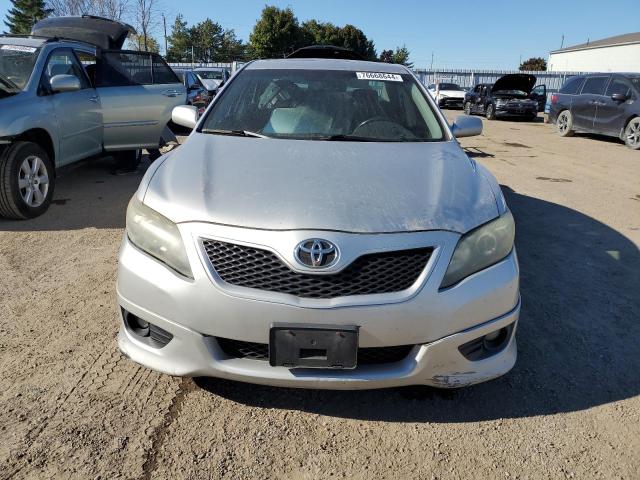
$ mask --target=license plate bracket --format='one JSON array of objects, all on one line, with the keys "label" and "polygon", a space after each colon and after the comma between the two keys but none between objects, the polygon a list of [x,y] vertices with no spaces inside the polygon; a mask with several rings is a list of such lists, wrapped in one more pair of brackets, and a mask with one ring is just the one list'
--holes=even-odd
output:
[{"label": "license plate bracket", "polygon": [[351,326],[294,324],[275,323],[270,327],[269,360],[271,366],[283,366],[289,368],[306,368],[351,369],[356,368],[357,364],[358,338],[358,327]]}]

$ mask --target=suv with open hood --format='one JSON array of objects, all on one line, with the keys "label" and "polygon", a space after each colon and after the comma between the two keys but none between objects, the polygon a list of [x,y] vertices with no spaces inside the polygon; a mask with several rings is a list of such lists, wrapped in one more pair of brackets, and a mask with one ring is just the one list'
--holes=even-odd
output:
[{"label": "suv with open hood", "polygon": [[137,165],[140,149],[158,149],[164,128],[170,120],[173,107],[185,103],[186,89],[159,55],[145,52],[119,50],[132,28],[128,25],[96,17],[51,17],[36,24],[30,36],[0,36],[0,217],[22,219],[38,216],[46,211],[52,199],[57,168],[107,152],[117,157],[122,165],[131,168]]},{"label": "suv with open hood", "polygon": [[499,117],[521,117],[535,119],[539,111],[543,111],[546,100],[546,85],[539,85],[534,88],[536,77],[530,74],[508,74],[501,77],[493,84],[485,83],[480,83],[464,96],[464,109],[466,114],[484,114],[489,121]]}]

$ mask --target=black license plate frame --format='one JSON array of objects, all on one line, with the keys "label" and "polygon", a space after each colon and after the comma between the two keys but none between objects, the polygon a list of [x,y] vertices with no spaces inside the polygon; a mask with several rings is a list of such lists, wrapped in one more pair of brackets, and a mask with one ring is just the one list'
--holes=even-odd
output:
[{"label": "black license plate frame", "polygon": [[317,325],[280,323],[271,324],[269,339],[269,361],[271,366],[282,366],[288,368],[353,369],[357,367],[357,359],[359,332],[358,326]]}]

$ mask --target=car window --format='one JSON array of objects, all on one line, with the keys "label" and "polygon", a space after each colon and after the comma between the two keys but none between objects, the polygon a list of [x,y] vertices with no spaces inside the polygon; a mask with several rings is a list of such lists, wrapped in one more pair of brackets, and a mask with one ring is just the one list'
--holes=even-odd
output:
[{"label": "car window", "polygon": [[102,58],[99,66],[100,72],[98,76],[98,86],[105,87],[143,85],[147,85],[152,84],[151,55],[147,53],[141,53],[110,51],[102,53]]},{"label": "car window", "polygon": [[16,45],[3,45],[0,45],[0,97],[6,92],[12,92],[23,89],[26,85],[31,76],[36,61],[40,52],[39,48]]},{"label": "car window", "polygon": [[153,84],[172,84],[181,83],[173,71],[165,61],[161,57],[157,55],[153,55],[152,59],[153,65]]},{"label": "car window", "polygon": [[411,74],[389,75],[384,80],[370,79],[370,75],[351,71],[304,70],[285,69],[243,70],[229,85],[210,111],[203,123],[203,130],[248,130],[276,138],[322,140],[336,135],[376,141],[435,141],[444,139],[444,131],[422,90]]},{"label": "car window", "polygon": [[43,72],[43,80],[45,85],[48,86],[52,78],[58,75],[70,75],[75,77],[80,81],[81,89],[92,88],[85,74],[83,69],[80,65],[71,49],[57,49],[48,57],[46,65]]},{"label": "car window", "polygon": [[616,78],[614,77],[610,83],[606,91],[606,96],[611,96],[615,94],[622,94],[627,96],[631,96],[631,87],[627,81],[621,78]]},{"label": "car window", "polygon": [[200,77],[204,79],[221,80],[223,79],[223,76],[224,72],[220,70],[199,70],[201,71],[196,71],[196,74]]},{"label": "car window", "polygon": [[90,53],[78,50],[74,50],[77,56],[80,61],[83,68],[92,85],[95,85],[96,71],[96,56]]},{"label": "car window", "polygon": [[582,89],[582,94],[587,94],[604,95],[605,87],[609,78],[610,77],[604,76],[595,76],[587,78]]},{"label": "car window", "polygon": [[559,93],[566,94],[577,94],[580,90],[584,81],[584,77],[573,77],[568,80],[565,83],[559,91]]}]

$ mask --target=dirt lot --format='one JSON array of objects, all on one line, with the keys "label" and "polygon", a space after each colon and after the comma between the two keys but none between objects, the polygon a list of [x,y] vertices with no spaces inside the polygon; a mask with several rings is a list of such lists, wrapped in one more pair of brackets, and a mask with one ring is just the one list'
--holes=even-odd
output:
[{"label": "dirt lot", "polygon": [[438,392],[413,389],[361,392],[332,392],[277,389],[213,380],[172,378],[141,368],[121,356],[116,349],[115,278],[117,252],[123,231],[125,206],[142,175],[112,176],[108,160],[83,166],[59,180],[55,203],[45,216],[29,222],[0,222],[0,478],[223,478],[227,479],[298,478],[640,478],[640,152],[632,152],[616,141],[593,137],[558,138],[548,124],[495,121],[485,123],[485,134],[462,142],[468,153],[495,173],[507,194],[518,225],[517,244],[521,264],[523,305],[519,331],[519,361],[512,372],[496,381],[458,391]]}]

